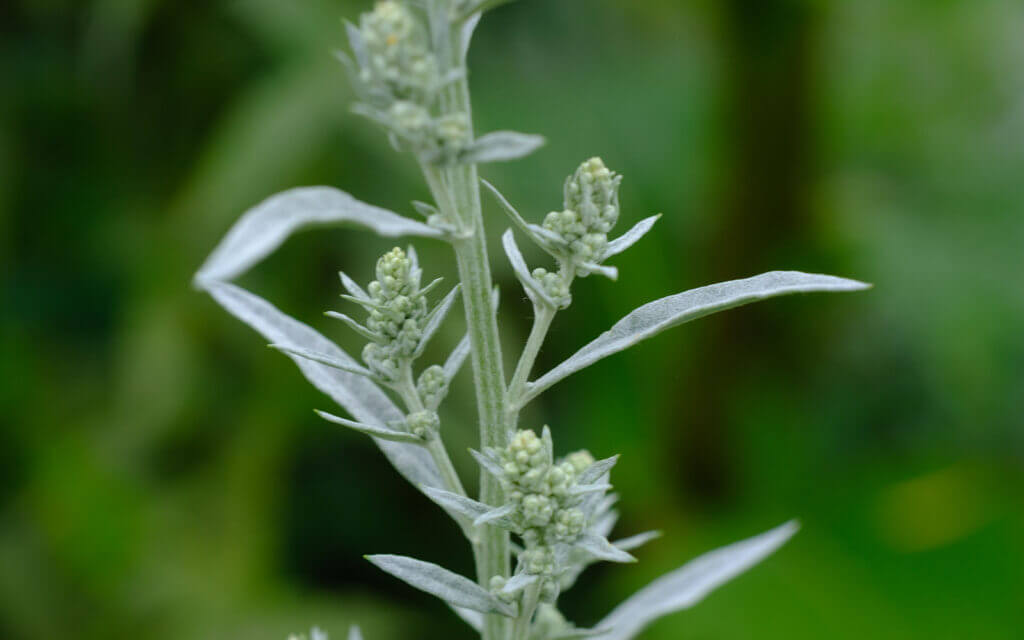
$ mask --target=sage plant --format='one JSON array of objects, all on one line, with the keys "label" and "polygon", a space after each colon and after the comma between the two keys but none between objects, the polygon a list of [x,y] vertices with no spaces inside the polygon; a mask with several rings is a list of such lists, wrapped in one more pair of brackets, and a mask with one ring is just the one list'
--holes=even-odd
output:
[{"label": "sage plant", "polygon": [[[540,136],[503,131],[474,135],[465,58],[481,14],[502,0],[385,0],[346,28],[352,55],[340,54],[358,98],[354,110],[382,128],[395,150],[412,155],[421,169],[433,201],[411,203],[420,221],[367,204],[331,187],[296,188],[271,197],[244,214],[196,274],[195,284],[294,361],[306,378],[347,412],[348,417],[317,411],[324,419],[372,437],[396,470],[454,519],[472,549],[477,574],[471,579],[425,561],[394,555],[371,555],[366,559],[409,585],[439,597],[486,640],[551,640],[577,637],[628,640],[660,616],[693,606],[713,589],[760,561],[796,532],[794,521],[702,556],[651,583],[590,628],[577,627],[559,612],[558,600],[585,568],[596,562],[634,562],[631,552],[658,535],[653,531],[610,541],[616,519],[610,474],[618,456],[595,459],[588,451],[558,452],[549,426],[519,424],[522,407],[569,375],[671,327],[735,306],[790,293],[859,290],[868,285],[831,276],[779,270],[671,295],[639,307],[560,364],[531,380],[535,362],[555,315],[571,304],[573,280],[594,275],[617,279],[617,269],[608,262],[642,238],[658,218],[646,217],[618,236],[620,176],[595,157],[583,161],[564,181],[562,203],[536,223],[525,218],[491,185],[478,179],[478,165],[522,158],[543,144]],[[450,246],[461,280],[442,297],[438,280],[427,280],[414,248],[393,248],[376,262],[372,281],[363,288],[350,275],[339,274],[348,309],[327,313],[366,340],[359,362],[321,334],[231,282],[301,228],[328,225],[354,225],[387,237],[414,236]],[[482,186],[512,223],[502,236],[503,249],[533,308],[533,326],[509,378],[500,347],[496,288],[491,276],[481,204]],[[468,495],[448,455],[439,411],[455,374],[470,359],[479,415],[479,448],[471,452],[480,468],[480,495]],[[469,331],[443,363],[421,363],[425,348],[460,296]],[[549,262],[530,269],[517,246],[517,236],[542,248]],[[349,638],[361,637],[353,626]]]}]

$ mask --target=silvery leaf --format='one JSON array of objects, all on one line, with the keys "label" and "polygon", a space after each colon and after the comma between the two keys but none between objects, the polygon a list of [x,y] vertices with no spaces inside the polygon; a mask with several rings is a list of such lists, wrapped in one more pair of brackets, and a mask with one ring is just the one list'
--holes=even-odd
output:
[{"label": "silvery leaf", "polygon": [[623,252],[638,241],[652,228],[654,224],[661,216],[661,213],[642,220],[625,233],[608,243],[601,255],[601,261]]},{"label": "silvery leaf", "polygon": [[596,461],[583,470],[577,478],[577,482],[581,484],[587,484],[597,482],[606,475],[614,466],[617,462],[620,456],[616,455],[608,458]]},{"label": "silvery leaf", "polygon": [[510,578],[503,587],[501,591],[506,594],[516,594],[528,586],[534,583],[538,580],[539,576],[535,574],[519,573]]},{"label": "silvery leaf", "polygon": [[354,24],[346,20],[344,25],[349,41],[349,43],[356,61],[360,68],[365,68],[368,63],[368,56],[364,40],[360,31]]},{"label": "silvery leaf", "polygon": [[533,278],[515,241],[513,231],[509,229],[502,235],[502,244],[514,272],[524,288],[528,296],[534,304],[542,303],[552,308],[558,307],[549,297],[538,282]]},{"label": "silvery leaf", "polygon": [[[314,410],[317,415],[330,422],[344,426],[367,435],[385,440],[396,442],[414,443],[423,444],[423,439],[408,432],[401,431],[393,428],[366,424],[350,420],[319,410]],[[429,487],[423,487],[424,492],[430,491]]]},{"label": "silvery leaf", "polygon": [[469,144],[459,155],[459,161],[466,164],[474,164],[514,160],[528,155],[543,145],[545,140],[542,136],[531,134],[526,134],[510,131],[496,131],[481,136]]},{"label": "silvery leaf", "polygon": [[470,448],[470,452],[472,456],[481,467],[484,470],[494,477],[500,479],[504,477],[504,472],[499,463],[490,456]]},{"label": "silvery leaf", "polygon": [[[364,640],[362,635],[359,627],[355,625],[352,625],[349,630],[348,636],[348,640]],[[326,635],[322,640],[327,640]]]},{"label": "silvery leaf", "polygon": [[[206,282],[203,286],[219,304],[237,318],[251,327],[272,343],[294,349],[301,349],[324,354],[343,363],[357,366],[356,362],[339,347],[308,326],[286,315],[258,296],[229,283]],[[302,373],[315,387],[329,396],[361,422],[381,426],[404,417],[391,400],[371,381],[364,377],[334,368],[297,356],[291,356]],[[375,439],[387,458],[402,475],[416,486],[442,486],[441,476],[430,454],[423,447]]]},{"label": "silvery leaf", "polygon": [[383,342],[385,337],[365,327],[347,315],[339,312],[331,311],[327,311],[324,315],[331,318],[339,320],[355,332],[364,338],[372,342]]},{"label": "silvery leaf", "polygon": [[568,491],[568,495],[578,496],[607,491],[611,489],[612,485],[605,483],[581,484],[576,483]]},{"label": "silvery leaf", "polygon": [[430,499],[450,512],[458,513],[467,517],[470,521],[474,520],[492,509],[489,505],[484,504],[470,498],[446,490],[426,487],[422,490]]},{"label": "silvery leaf", "polygon": [[613,562],[627,563],[636,562],[635,558],[627,552],[612,545],[606,538],[588,533],[584,533],[574,544],[575,547],[581,549],[596,558]]},{"label": "silvery leaf", "polygon": [[663,298],[639,307],[619,321],[614,326],[537,380],[528,385],[521,404],[524,404],[557,382],[605,357],[623,350],[664,330],[710,314],[764,299],[788,294],[812,292],[837,292],[863,290],[871,286],[861,282],[825,275],[786,271],[773,271],[745,279],[729,281],[698,288]]},{"label": "silvery leaf", "polygon": [[362,300],[369,300],[369,295],[351,278],[343,272],[339,271],[339,277],[344,287],[352,297]]},{"label": "silvery leaf", "polygon": [[486,180],[480,179],[483,185],[495,199],[514,224],[544,250],[555,255],[554,242],[558,241],[557,235],[552,242],[551,233],[541,227],[526,222],[519,213],[493,185]]},{"label": "silvery leaf", "polygon": [[471,580],[447,570],[437,565],[407,557],[394,555],[370,555],[367,559],[386,572],[404,581],[414,587],[437,597],[453,605],[485,613],[499,613],[510,617],[514,615],[514,608],[503,602]]},{"label": "silvery leaf", "polygon": [[618,270],[616,267],[603,265],[591,262],[584,262],[584,263],[579,264],[578,270],[582,270],[583,274],[588,275],[591,273],[597,273],[613,281],[617,280],[618,276]]},{"label": "silvery leaf", "polygon": [[277,344],[270,344],[269,347],[290,355],[301,357],[333,368],[363,376],[368,378],[375,379],[376,377],[370,370],[357,364],[351,364],[325,354],[313,352],[305,349],[299,349]]},{"label": "silvery leaf", "polygon": [[662,532],[655,530],[642,533],[612,542],[614,546],[624,551],[629,551],[638,548],[650,541],[662,536]]},{"label": "silvery leaf", "polygon": [[692,607],[713,590],[762,560],[786,542],[800,528],[794,520],[776,528],[752,538],[709,552],[656,580],[636,593],[611,612],[598,626],[611,627],[611,631],[600,636],[600,640],[631,640],[652,621],[667,614]]},{"label": "silvery leaf", "polygon": [[509,517],[515,510],[515,506],[511,504],[507,504],[502,506],[492,509],[476,517],[472,523],[476,526],[490,524],[505,529],[514,529],[515,525]]},{"label": "silvery leaf", "polygon": [[461,60],[465,62],[471,42],[473,33],[482,16],[482,12],[478,11],[474,11],[465,18],[460,30],[460,48]]},{"label": "silvery leaf", "polygon": [[415,358],[421,356],[430,339],[436,332],[445,318],[460,290],[461,283],[453,288],[429,314],[425,323],[420,341],[415,350],[413,356]]},{"label": "silvery leaf", "polygon": [[442,232],[425,224],[408,219],[390,211],[364,203],[341,191],[330,187],[305,187],[288,190],[270,197],[248,211],[239,219],[211,254],[195,276],[197,285],[207,280],[227,281],[239,275],[279,247],[290,234],[304,227],[348,223],[364,226],[384,236],[412,235],[430,237],[441,237]]},{"label": "silvery leaf", "polygon": [[420,201],[412,201],[412,204],[417,213],[418,213],[425,218],[429,218],[430,216],[440,214],[439,210],[433,205]]}]

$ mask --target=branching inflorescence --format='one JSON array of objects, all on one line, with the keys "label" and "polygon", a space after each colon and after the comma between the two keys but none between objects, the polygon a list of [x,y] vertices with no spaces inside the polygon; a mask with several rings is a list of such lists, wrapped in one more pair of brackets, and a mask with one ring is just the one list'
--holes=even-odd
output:
[{"label": "branching inflorescence", "polygon": [[[465,62],[470,39],[481,14],[502,0],[424,0],[415,3],[385,0],[347,29],[353,57],[340,53],[358,97],[353,110],[381,126],[396,150],[411,153],[421,167],[434,203],[413,202],[424,223],[369,205],[330,187],[297,188],[269,198],[243,215],[196,275],[195,283],[292,359],[309,380],[351,414],[351,419],[318,410],[324,419],[372,436],[398,471],[454,518],[469,542],[478,568],[475,581],[424,561],[393,555],[367,556],[378,567],[445,601],[486,640],[549,640],[574,637],[629,640],[657,617],[692,606],[711,590],[768,556],[797,530],[793,522],[703,556],[655,581],[619,606],[592,629],[577,628],[558,612],[558,598],[592,562],[634,562],[630,552],[659,534],[653,531],[609,542],[616,518],[609,474],[618,456],[597,460],[584,450],[557,458],[550,428],[520,429],[519,412],[525,404],[567,376],[666,329],[720,310],[787,293],[859,290],[868,285],[831,276],[793,272],[771,272],[679,293],[641,306],[546,374],[529,381],[535,361],[555,314],[571,305],[573,279],[597,274],[616,280],[619,272],[605,262],[630,247],[650,230],[659,216],[645,218],[617,237],[609,238],[620,217],[619,177],[597,157],[586,160],[564,181],[562,209],[548,213],[539,224],[528,222],[492,185],[477,178],[477,164],[523,158],[542,144],[542,137],[506,131],[474,136]],[[363,322],[341,312],[327,312],[366,340],[361,364],[324,336],[229,282],[268,255],[297,229],[324,224],[355,224],[385,236],[418,236],[450,244],[462,280],[437,302],[430,302],[440,279],[425,285],[415,249],[394,248],[377,261],[374,280],[364,288],[342,272],[343,299],[362,309]],[[534,309],[534,323],[510,378],[506,378],[498,342],[497,293],[490,275],[480,198],[482,184],[518,231],[550,256],[554,265],[529,269],[510,228],[501,237],[505,252]],[[481,469],[480,496],[468,496],[443,444],[439,410],[453,378],[467,359],[471,360],[479,410],[480,448],[471,452]],[[468,331],[444,362],[414,370],[419,358],[461,293]],[[349,639],[362,638],[354,626]],[[314,628],[312,638],[326,637]]]}]

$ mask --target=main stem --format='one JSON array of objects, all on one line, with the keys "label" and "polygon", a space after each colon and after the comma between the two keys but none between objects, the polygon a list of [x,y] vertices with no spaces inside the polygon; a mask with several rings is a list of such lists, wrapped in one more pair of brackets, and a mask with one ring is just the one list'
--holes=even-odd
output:
[{"label": "main stem", "polygon": [[[475,165],[460,165],[442,170],[443,182],[458,226],[463,233],[453,242],[462,288],[462,293],[471,345],[471,364],[473,371],[478,405],[481,447],[501,448],[506,445],[505,412],[505,381],[496,316],[492,302],[492,281],[481,209],[477,170]],[[486,589],[492,576],[509,576],[509,534],[496,527],[481,527],[479,541],[475,546],[478,581]],[[442,110],[446,113],[464,113],[471,124],[472,120],[468,83],[465,77],[449,86],[442,96]],[[483,640],[507,640],[509,631],[509,619],[495,614],[485,616]],[[504,500],[503,491],[495,478],[482,471],[480,477],[481,501],[490,505],[501,505]],[[453,42],[453,51],[459,51],[458,40]]]}]

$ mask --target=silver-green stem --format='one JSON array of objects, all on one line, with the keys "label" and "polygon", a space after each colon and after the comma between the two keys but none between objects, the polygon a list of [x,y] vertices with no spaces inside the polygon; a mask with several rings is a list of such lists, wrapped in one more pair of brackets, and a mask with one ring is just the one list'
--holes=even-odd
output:
[{"label": "silver-green stem", "polygon": [[519,615],[515,618],[511,640],[528,640],[531,621],[538,605],[543,579],[539,579],[527,587],[524,591],[521,601]]},{"label": "silver-green stem", "polygon": [[[477,170],[475,165],[459,165],[438,170],[434,167],[423,167],[438,206],[452,208],[444,214],[462,232],[452,242],[457,262],[471,348],[471,364],[474,376],[479,416],[480,446],[500,448],[506,445],[505,414],[505,382],[496,317],[492,303],[492,281],[481,209]],[[506,531],[493,527],[483,527],[477,533],[478,541],[474,546],[479,584],[488,589],[491,576],[509,576],[509,536]],[[441,97],[441,109],[444,114],[463,113],[470,124],[471,137],[472,112],[467,81],[464,76],[458,81],[451,83]],[[480,501],[490,505],[501,505],[504,500],[503,491],[498,481],[487,473],[480,472]],[[495,614],[485,616],[483,640],[507,640],[510,627],[508,619]],[[454,29],[450,55],[459,56],[458,29]],[[450,60],[452,67],[462,66],[463,60]]]}]

